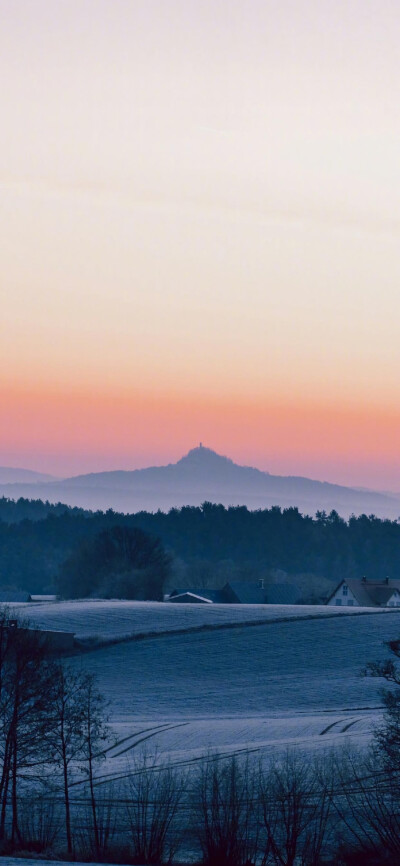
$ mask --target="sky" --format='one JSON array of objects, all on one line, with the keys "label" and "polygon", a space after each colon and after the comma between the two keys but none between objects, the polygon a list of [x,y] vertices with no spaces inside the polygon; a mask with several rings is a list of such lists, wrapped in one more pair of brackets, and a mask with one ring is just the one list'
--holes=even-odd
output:
[{"label": "sky", "polygon": [[400,311],[400,8],[395,0],[59,0],[0,0],[0,239],[0,464],[65,474],[170,463],[200,442],[238,461],[279,474],[297,474],[347,484],[400,491],[399,315]]}]

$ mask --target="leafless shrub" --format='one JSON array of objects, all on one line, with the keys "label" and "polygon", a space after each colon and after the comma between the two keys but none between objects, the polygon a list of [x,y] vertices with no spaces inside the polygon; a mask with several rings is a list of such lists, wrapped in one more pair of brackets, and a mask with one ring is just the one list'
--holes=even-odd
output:
[{"label": "leafless shrub", "polygon": [[52,850],[60,832],[63,823],[60,805],[55,796],[30,795],[25,797],[20,803],[19,813],[20,847],[30,851],[41,853]]},{"label": "leafless shrub", "polygon": [[126,805],[127,815],[133,859],[132,863],[149,864],[170,863],[178,847],[180,834],[177,830],[175,821],[181,801],[184,788],[184,779],[170,766],[158,767],[157,756],[151,757],[144,753],[131,765],[128,786],[128,799]]},{"label": "leafless shrub", "polygon": [[265,848],[262,863],[277,866],[315,866],[319,863],[329,829],[329,821],[332,799],[330,764],[309,760],[295,751],[288,751],[280,760],[271,762],[266,772],[261,774],[260,789],[262,805],[262,819],[265,831]]},{"label": "leafless shrub", "polygon": [[80,806],[82,816],[80,829],[77,835],[79,854],[86,860],[91,860],[95,858],[101,861],[107,861],[112,852],[118,821],[118,793],[113,785],[101,787],[96,798],[96,826],[93,825],[93,813],[90,801],[86,801],[84,806]]},{"label": "leafless shrub", "polygon": [[337,794],[335,798],[335,807],[345,829],[345,838],[348,843],[372,856],[381,857],[385,854],[392,858],[392,862],[400,862],[400,775],[398,770],[390,771],[386,762],[375,748],[366,753],[349,747],[337,763]]},{"label": "leafless shrub", "polygon": [[194,827],[202,851],[203,861],[208,866],[242,866],[256,859],[258,843],[258,817],[257,774],[250,764],[248,756],[241,761],[234,757],[227,760],[220,756],[209,755],[202,764],[193,790],[194,812]]}]

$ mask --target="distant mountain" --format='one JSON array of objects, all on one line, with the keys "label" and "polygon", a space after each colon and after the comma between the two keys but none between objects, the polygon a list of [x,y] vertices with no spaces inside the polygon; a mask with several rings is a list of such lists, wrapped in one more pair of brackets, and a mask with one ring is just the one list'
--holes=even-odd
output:
[{"label": "distant mountain", "polygon": [[62,502],[96,510],[110,508],[124,512],[167,510],[185,505],[197,505],[206,500],[227,505],[247,505],[249,509],[266,508],[276,505],[283,507],[297,506],[301,512],[314,515],[317,510],[336,510],[344,517],[354,514],[366,513],[393,519],[400,515],[400,498],[393,495],[351,488],[301,477],[272,475],[254,468],[240,465],[208,448],[200,446],[191,450],[175,464],[128,471],[120,470],[80,475],[60,481],[33,484],[19,483],[0,484],[0,494],[13,498],[23,497],[45,499],[51,502]]},{"label": "distant mountain", "polygon": [[24,483],[31,484],[40,482],[45,483],[56,480],[54,476],[45,473],[41,473],[22,468],[0,467],[0,484],[15,484]]}]

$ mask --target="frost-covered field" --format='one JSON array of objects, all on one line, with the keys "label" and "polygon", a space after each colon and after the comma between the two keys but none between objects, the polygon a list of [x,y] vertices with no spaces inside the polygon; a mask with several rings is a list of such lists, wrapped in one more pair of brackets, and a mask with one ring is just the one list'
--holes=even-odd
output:
[{"label": "frost-covered field", "polygon": [[376,705],[378,701],[378,683],[374,680],[360,678],[359,671],[366,663],[382,655],[384,641],[399,634],[400,620],[396,612],[385,616],[342,617],[278,622],[258,626],[184,634],[171,634],[136,642],[122,643],[84,655],[82,664],[96,673],[103,688],[114,702],[116,715],[125,718],[137,712],[141,718],[153,718],[155,712],[164,718],[179,719],[184,715],[200,717],[207,716],[263,714],[267,712],[284,711],[334,710],[356,706]]},{"label": "frost-covered field", "polygon": [[228,754],[250,748],[262,754],[294,744],[306,749],[325,748],[352,738],[365,743],[380,714],[379,681],[360,677],[360,670],[370,661],[385,656],[384,642],[400,634],[399,611],[295,606],[189,605],[111,601],[79,601],[23,605],[23,614],[41,627],[74,631],[80,639],[96,637],[106,642],[141,635],[143,640],[116,643],[73,657],[71,664],[97,674],[100,688],[110,702],[112,721],[119,744],[108,753],[107,765],[101,772],[104,778],[124,776],[127,759],[132,759],[140,746],[154,750],[178,763],[190,763],[210,748]]},{"label": "frost-covered field", "polygon": [[133,758],[139,746],[154,750],[178,763],[190,764],[206,751],[215,749],[228,755],[248,748],[262,754],[296,744],[305,750],[343,744],[351,737],[362,744],[369,738],[372,726],[380,717],[379,681],[361,677],[360,672],[368,661],[384,657],[387,651],[383,643],[400,632],[400,619],[395,611],[385,615],[324,617],[319,619],[276,621],[263,625],[159,636],[136,642],[121,643],[75,657],[71,663],[97,674],[100,688],[111,702],[113,723],[119,742],[108,754],[107,765],[99,772],[103,779],[126,775],[126,761]]},{"label": "frost-covered field", "polygon": [[[126,641],[73,656],[69,664],[96,674],[100,688],[110,702],[112,722],[117,740],[97,769],[97,787],[108,795],[108,783],[115,781],[115,797],[124,796],[124,780],[134,769],[135,758],[142,748],[155,755],[159,765],[168,762],[181,769],[196,768],[200,757],[210,751],[227,756],[250,752],[258,759],[294,746],[304,753],[344,746],[349,739],[366,745],[381,714],[378,681],[361,677],[360,672],[368,661],[386,657],[385,642],[400,633],[400,619],[396,611],[366,615],[324,615],[302,620],[294,612],[284,621],[276,616],[263,624],[176,633],[172,631],[136,641]],[[72,788],[72,802],[80,808],[84,792],[84,782],[77,779]],[[53,606],[59,612],[77,610],[78,604]],[[155,613],[146,605],[153,632]],[[85,602],[80,610],[93,612],[93,606]],[[69,627],[61,618],[57,627]],[[7,866],[17,866],[17,861],[10,860]],[[96,608],[104,617],[104,606]],[[40,861],[26,861],[37,866]]]},{"label": "frost-covered field", "polygon": [[372,609],[364,609],[362,614],[358,608],[315,606],[281,605],[227,605],[201,604],[197,605],[153,602],[107,601],[97,600],[93,601],[72,601],[25,604],[18,606],[18,613],[26,617],[33,623],[43,628],[72,631],[80,639],[97,637],[106,640],[160,632],[243,623],[260,622],[286,618],[359,616],[371,612],[378,616],[386,616],[388,611]]}]

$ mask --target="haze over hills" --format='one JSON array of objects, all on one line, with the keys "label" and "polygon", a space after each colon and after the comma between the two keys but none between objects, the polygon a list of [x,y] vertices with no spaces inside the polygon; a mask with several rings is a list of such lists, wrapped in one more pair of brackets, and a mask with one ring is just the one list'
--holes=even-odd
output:
[{"label": "haze over hills", "polygon": [[16,484],[25,483],[30,484],[43,482],[45,483],[56,480],[55,476],[45,473],[36,472],[32,470],[22,468],[6,467],[0,467],[0,485],[9,484]]},{"label": "haze over hills", "polygon": [[365,513],[395,519],[400,515],[400,496],[352,488],[302,477],[272,475],[252,467],[242,466],[206,447],[198,446],[173,464],[130,471],[120,470],[86,474],[56,481],[50,480],[31,483],[0,483],[0,495],[12,498],[41,498],[53,503],[60,502],[92,509],[113,509],[127,512],[164,510],[185,505],[199,505],[205,500],[226,505],[246,505],[250,509],[267,508],[277,504],[282,507],[297,506],[301,512],[314,515],[317,510],[336,510],[344,517],[354,514]]}]

